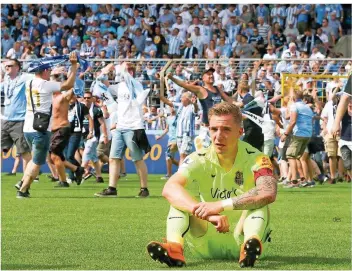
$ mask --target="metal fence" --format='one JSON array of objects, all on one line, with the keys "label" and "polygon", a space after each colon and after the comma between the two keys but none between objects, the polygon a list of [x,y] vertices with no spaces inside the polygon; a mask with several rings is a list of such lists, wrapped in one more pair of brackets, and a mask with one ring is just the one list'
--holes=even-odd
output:
[{"label": "metal fence", "polygon": [[[152,86],[152,89],[164,92],[163,86],[160,82],[167,72],[177,73],[181,73],[183,79],[189,81],[200,79],[203,71],[208,68],[213,67],[218,74],[223,71],[226,73],[226,79],[230,79],[234,81],[230,95],[234,94],[237,91],[238,83],[247,73],[248,81],[256,80],[257,88],[259,84],[259,88],[263,76],[261,73],[268,75],[279,73],[309,75],[326,75],[327,77],[319,87],[324,90],[329,81],[333,80],[333,76],[329,79],[329,75],[341,76],[346,75],[348,66],[352,64],[352,59],[345,58],[329,59],[284,59],[271,60],[255,59],[249,59],[222,58],[218,59],[122,59],[89,59],[90,66],[87,71],[82,71],[86,89],[88,90],[95,79],[95,73],[108,64],[113,63],[117,65],[127,61],[135,64],[136,68],[136,78],[146,87]],[[149,100],[149,104],[159,103],[152,91]],[[113,71],[108,76],[111,84],[115,84],[115,75]],[[28,61],[22,59],[24,70],[28,65]],[[63,65],[69,67],[69,61]],[[280,83],[286,83],[281,77]],[[254,69],[258,71],[253,75]],[[7,60],[1,59],[2,62]]]}]

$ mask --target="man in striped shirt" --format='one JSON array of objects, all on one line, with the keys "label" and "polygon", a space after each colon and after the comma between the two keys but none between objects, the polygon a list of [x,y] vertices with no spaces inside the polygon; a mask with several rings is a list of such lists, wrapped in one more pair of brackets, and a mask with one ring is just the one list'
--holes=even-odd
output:
[{"label": "man in striped shirt", "polygon": [[295,4],[291,4],[286,10],[286,29],[291,21],[295,28],[297,24],[297,14],[296,16],[297,10],[297,5]]},{"label": "man in striped shirt", "polygon": [[175,28],[172,30],[172,34],[169,38],[168,43],[168,54],[170,58],[180,58],[181,56],[180,48],[183,43],[184,43],[183,39],[178,36],[179,32],[179,28]]},{"label": "man in striped shirt", "polygon": [[258,23],[257,27],[259,34],[259,35],[263,37],[265,48],[270,39],[271,27],[267,24],[264,22],[264,18],[262,17],[258,17]]},{"label": "man in striped shirt", "polygon": [[172,124],[176,126],[177,148],[178,147],[180,155],[180,162],[179,160],[180,166],[183,161],[192,151],[192,143],[195,136],[195,117],[198,110],[197,101],[196,97],[192,97],[192,95],[189,91],[182,94],[180,103],[170,101],[166,98],[160,95],[160,100],[171,107],[175,108],[177,110],[175,122],[176,123]]}]

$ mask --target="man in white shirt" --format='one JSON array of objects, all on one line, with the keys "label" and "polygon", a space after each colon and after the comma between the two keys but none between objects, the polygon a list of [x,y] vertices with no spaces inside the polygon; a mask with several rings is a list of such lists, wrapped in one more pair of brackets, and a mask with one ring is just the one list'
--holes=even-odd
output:
[{"label": "man in white shirt", "polygon": [[109,86],[109,91],[117,96],[117,101],[118,105],[116,131],[113,135],[111,144],[109,172],[109,187],[101,192],[94,195],[98,197],[117,197],[117,192],[116,187],[119,179],[121,162],[128,146],[132,160],[135,164],[138,174],[140,178],[141,188],[137,197],[142,197],[144,198],[149,196],[147,177],[148,173],[147,168],[143,159],[144,154],[150,151],[149,143],[145,133],[144,120],[142,107],[145,100],[149,93],[149,89],[144,90],[142,84],[134,79],[135,67],[129,63],[123,63],[117,70],[120,75],[116,76],[120,83]]},{"label": "man in white shirt", "polygon": [[282,59],[284,59],[299,58],[300,56],[300,55],[298,50],[296,50],[297,48],[295,43],[291,42],[289,45],[289,49],[283,51],[282,55]]},{"label": "man in white shirt", "polygon": [[[319,50],[319,46],[315,45],[312,50],[312,55],[311,53],[310,59],[314,59],[321,60],[325,59],[325,55],[322,54]],[[310,65],[311,69],[315,63],[320,63],[317,61],[310,61]]]},{"label": "man in white shirt", "polygon": [[200,33],[203,35],[203,26],[204,25],[200,24],[199,19],[198,17],[194,17],[193,20],[193,24],[189,26],[187,31],[188,35],[189,38],[194,31],[195,27],[198,27],[200,29]]},{"label": "man in white shirt", "polygon": [[182,12],[178,15],[181,16],[183,21],[186,26],[189,26],[191,24],[192,20],[192,16],[189,11],[188,5],[184,5],[182,8]]},{"label": "man in white shirt", "polygon": [[47,131],[41,132],[33,128],[34,113],[40,112],[42,114],[51,115],[52,99],[53,93],[73,88],[78,67],[76,52],[70,53],[71,73],[67,80],[63,82],[58,82],[50,81],[51,65],[43,64],[29,71],[32,71],[36,73],[34,80],[27,81],[26,85],[27,107],[23,131],[26,139],[32,151],[32,159],[28,164],[23,176],[23,183],[19,191],[17,191],[17,198],[29,198],[29,189],[31,184],[38,174],[39,172],[40,166],[44,164],[49,150],[49,143],[51,135],[51,120],[49,123]]},{"label": "man in white shirt", "polygon": [[227,79],[225,70],[223,69],[221,69],[220,72],[220,77],[216,82],[215,80],[215,85],[219,87],[228,95],[232,96],[232,94],[234,91],[235,85],[235,81],[230,79]]},{"label": "man in white shirt", "polygon": [[186,38],[187,31],[188,27],[183,23],[183,20],[181,16],[177,16],[176,21],[176,23],[172,25],[172,30],[176,28],[179,29],[178,37],[182,38],[184,41]]},{"label": "man in white shirt", "polygon": [[263,57],[264,60],[275,60],[277,59],[277,55],[274,53],[274,49],[270,44],[267,48],[267,55],[266,53]]},{"label": "man in white shirt", "polygon": [[236,6],[232,4],[230,5],[229,5],[228,9],[222,10],[218,15],[218,17],[222,19],[222,24],[224,28],[227,24],[231,16],[236,16],[235,11]]}]

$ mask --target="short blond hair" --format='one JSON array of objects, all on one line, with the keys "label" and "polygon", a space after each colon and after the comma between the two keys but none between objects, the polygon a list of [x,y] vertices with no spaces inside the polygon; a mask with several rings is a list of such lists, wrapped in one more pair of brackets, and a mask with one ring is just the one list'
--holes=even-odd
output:
[{"label": "short blond hair", "polygon": [[235,123],[241,125],[242,121],[242,114],[239,107],[233,104],[227,102],[224,102],[217,104],[210,109],[209,112],[209,120],[210,120],[212,116],[217,116],[232,115]]}]

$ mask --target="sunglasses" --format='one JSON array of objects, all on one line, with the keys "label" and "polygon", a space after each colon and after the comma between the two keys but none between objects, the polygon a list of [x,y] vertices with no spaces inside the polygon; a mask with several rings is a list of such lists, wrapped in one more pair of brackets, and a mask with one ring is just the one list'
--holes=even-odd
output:
[{"label": "sunglasses", "polygon": [[84,97],[85,100],[91,99],[93,97]]}]

